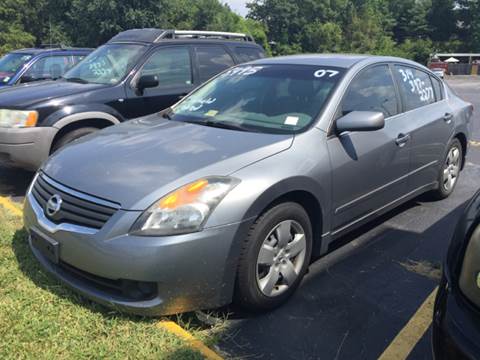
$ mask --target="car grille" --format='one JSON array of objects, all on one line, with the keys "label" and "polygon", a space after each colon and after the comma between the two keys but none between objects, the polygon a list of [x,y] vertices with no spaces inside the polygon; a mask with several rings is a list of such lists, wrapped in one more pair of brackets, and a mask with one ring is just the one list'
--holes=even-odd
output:
[{"label": "car grille", "polygon": [[[84,195],[74,190],[69,189],[59,184],[42,174],[40,174],[36,179],[31,191],[34,198],[42,208],[47,218],[56,224],[67,223],[97,229],[101,229],[104,224],[111,218],[120,207],[118,204],[112,203],[86,195]],[[47,203],[55,194],[61,198],[61,204],[59,209],[55,214],[51,215],[46,211]]]}]

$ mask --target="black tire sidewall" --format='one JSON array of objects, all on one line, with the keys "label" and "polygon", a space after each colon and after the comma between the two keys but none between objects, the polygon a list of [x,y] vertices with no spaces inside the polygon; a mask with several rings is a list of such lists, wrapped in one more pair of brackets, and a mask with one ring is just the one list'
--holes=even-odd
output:
[{"label": "black tire sidewall", "polygon": [[56,141],[52,147],[52,153],[58,150],[64,146],[82,137],[92,133],[100,129],[93,127],[83,127],[71,131],[62,136],[61,138]]},{"label": "black tire sidewall", "polygon": [[[251,228],[246,240],[239,262],[236,286],[235,302],[244,308],[255,311],[272,309],[284,303],[296,290],[305,274],[310,262],[312,247],[312,226],[308,215],[304,209],[299,204],[292,202],[287,202],[273,207],[264,213],[255,223]],[[297,279],[284,293],[274,297],[269,297],[263,294],[259,288],[256,280],[257,272],[256,264],[260,249],[265,239],[274,227],[284,220],[293,220],[299,223],[305,232],[306,238],[306,247],[305,261]]]}]

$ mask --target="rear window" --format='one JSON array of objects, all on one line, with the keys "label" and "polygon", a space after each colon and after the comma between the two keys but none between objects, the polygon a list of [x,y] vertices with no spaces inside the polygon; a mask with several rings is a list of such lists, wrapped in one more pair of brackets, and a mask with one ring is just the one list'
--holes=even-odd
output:
[{"label": "rear window", "polygon": [[199,70],[199,79],[202,83],[209,79],[215,75],[230,67],[234,65],[234,61],[227,51],[223,47],[214,45],[212,46],[196,46],[195,49]]},{"label": "rear window", "polygon": [[412,110],[435,102],[435,95],[430,76],[425,72],[415,68],[407,66],[395,65],[395,75],[397,78],[400,85],[400,91],[405,103],[406,111]]},{"label": "rear window", "polygon": [[240,62],[247,62],[255,60],[264,57],[263,53],[260,49],[251,47],[236,47],[235,50],[236,55]]}]

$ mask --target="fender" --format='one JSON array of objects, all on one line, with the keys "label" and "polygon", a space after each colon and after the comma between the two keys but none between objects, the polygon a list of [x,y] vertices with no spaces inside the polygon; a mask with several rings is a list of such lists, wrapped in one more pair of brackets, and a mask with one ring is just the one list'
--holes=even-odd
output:
[{"label": "fender", "polygon": [[83,105],[65,106],[48,116],[43,122],[42,126],[48,126],[60,129],[67,125],[77,121],[89,119],[101,119],[109,121],[114,125],[124,121],[125,120],[119,112],[109,106],[102,104],[87,104]]},{"label": "fender", "polygon": [[[326,203],[323,200],[324,197],[321,185],[312,179],[304,176],[295,176],[280,181],[265,190],[254,202],[248,209],[244,215],[244,219],[250,219],[248,218],[256,217],[275,200],[293,191],[304,191],[312,195],[316,200],[320,209],[322,209],[322,203]],[[320,219],[325,224],[324,219]]]},{"label": "fender", "polygon": [[[241,247],[250,228],[261,213],[276,200],[289,193],[296,191],[303,191],[309,193],[317,201],[321,214],[321,219],[317,219],[320,226],[319,238],[315,239],[314,247],[312,250],[313,257],[323,254],[328,250],[328,241],[320,236],[323,228],[323,232],[329,226],[325,208],[321,206],[325,204],[325,194],[320,184],[310,178],[302,176],[297,176],[282,180],[264,190],[262,194],[258,196],[251,206],[247,210],[235,234],[226,265],[223,280],[225,285],[222,289],[221,297],[224,303],[228,303],[232,298],[234,292],[235,278],[237,273],[238,259]],[[316,226],[313,222],[311,226]]]}]

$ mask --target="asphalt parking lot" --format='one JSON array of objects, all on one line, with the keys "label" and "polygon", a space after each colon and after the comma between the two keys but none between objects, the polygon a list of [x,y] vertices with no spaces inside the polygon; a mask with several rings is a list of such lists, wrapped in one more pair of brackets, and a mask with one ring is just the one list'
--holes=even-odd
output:
[{"label": "asphalt parking lot", "polygon": [[[432,202],[425,198],[416,199],[342,239],[336,250],[313,264],[300,289],[286,305],[271,313],[254,316],[233,313],[227,322],[228,326],[219,348],[228,357],[275,359],[372,359],[388,353],[399,334],[409,322],[422,321],[416,318],[417,311],[436,287],[441,272],[440,268],[457,220],[465,204],[479,187],[480,167],[480,78],[458,77],[447,80],[460,96],[473,103],[476,109],[474,132],[465,168],[455,191],[451,198],[438,202]],[[25,171],[0,168],[0,196],[7,196],[20,203],[33,174]],[[398,345],[413,359],[431,359],[429,330],[417,341],[408,341]]]}]

